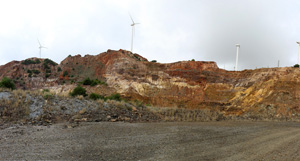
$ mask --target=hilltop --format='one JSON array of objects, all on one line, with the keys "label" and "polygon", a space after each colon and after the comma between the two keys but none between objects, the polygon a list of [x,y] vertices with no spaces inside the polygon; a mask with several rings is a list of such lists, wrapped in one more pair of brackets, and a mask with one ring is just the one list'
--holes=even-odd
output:
[{"label": "hilltop", "polygon": [[13,61],[0,67],[0,80],[5,76],[13,79],[18,89],[49,89],[57,93],[65,93],[66,95],[77,86],[77,84],[88,78],[100,82],[94,86],[86,85],[82,86],[87,89],[88,94],[93,92],[104,96],[108,96],[115,93],[120,93],[122,98],[133,101],[135,100],[142,102],[146,105],[158,107],[171,107],[189,109],[206,109],[221,112],[225,115],[229,115],[242,117],[259,118],[299,119],[300,115],[299,99],[300,93],[299,85],[300,72],[298,68],[268,68],[252,70],[236,71],[227,71],[219,68],[215,62],[193,61],[183,61],[165,64],[149,61],[140,55],[123,50],[115,51],[112,49],[94,56],[88,54],[83,57],[79,55],[67,57],[59,64],[49,59],[30,58],[23,61]]}]

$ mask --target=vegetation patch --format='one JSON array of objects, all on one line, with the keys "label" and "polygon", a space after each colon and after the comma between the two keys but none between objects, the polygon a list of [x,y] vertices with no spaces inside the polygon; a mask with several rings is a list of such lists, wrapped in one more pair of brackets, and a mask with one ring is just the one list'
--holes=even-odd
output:
[{"label": "vegetation patch", "polygon": [[27,59],[21,62],[21,64],[25,65],[36,64],[40,64],[41,63],[39,59],[31,60],[32,59]]},{"label": "vegetation patch", "polygon": [[64,71],[63,76],[64,77],[68,75],[68,72],[66,71]]},{"label": "vegetation patch", "polygon": [[101,95],[95,93],[91,93],[89,97],[91,99],[96,100],[101,99],[105,99],[105,97]]},{"label": "vegetation patch", "polygon": [[86,89],[80,86],[77,86],[77,87],[73,89],[73,91],[69,94],[74,97],[77,96],[81,95],[85,97],[86,95],[87,97],[86,90]]},{"label": "vegetation patch", "polygon": [[106,83],[101,81],[97,79],[93,80],[89,78],[87,78],[83,80],[82,84],[85,85],[95,86],[99,84],[104,84],[105,86]]},{"label": "vegetation patch", "polygon": [[3,88],[7,88],[12,89],[12,90],[16,88],[14,82],[10,79],[8,77],[4,77],[1,81],[0,83],[0,87]]}]

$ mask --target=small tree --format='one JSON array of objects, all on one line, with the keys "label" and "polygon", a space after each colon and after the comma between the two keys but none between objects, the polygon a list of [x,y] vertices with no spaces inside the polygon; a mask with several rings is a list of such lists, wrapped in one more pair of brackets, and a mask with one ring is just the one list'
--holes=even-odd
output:
[{"label": "small tree", "polygon": [[91,99],[95,100],[100,99],[104,99],[104,96],[98,95],[100,94],[92,93],[91,93],[89,97]]},{"label": "small tree", "polygon": [[4,88],[8,88],[12,89],[12,90],[16,88],[14,82],[10,79],[6,77],[4,77],[0,83],[0,87]]},{"label": "small tree", "polygon": [[64,71],[63,76],[64,77],[68,75],[68,72],[66,71]]},{"label": "small tree", "polygon": [[73,91],[69,94],[74,97],[78,95],[87,96],[86,91],[86,89],[82,87],[80,85],[75,88],[74,87]]},{"label": "small tree", "polygon": [[94,82],[89,78],[86,78],[83,82],[83,85],[90,85]]},{"label": "small tree", "polygon": [[190,60],[193,61],[195,61],[195,59]]},{"label": "small tree", "polygon": [[121,101],[121,95],[118,93],[114,94],[111,95],[111,96],[105,98],[111,100]]},{"label": "small tree", "polygon": [[294,67],[295,68],[299,68],[300,65],[299,64],[295,64]]}]

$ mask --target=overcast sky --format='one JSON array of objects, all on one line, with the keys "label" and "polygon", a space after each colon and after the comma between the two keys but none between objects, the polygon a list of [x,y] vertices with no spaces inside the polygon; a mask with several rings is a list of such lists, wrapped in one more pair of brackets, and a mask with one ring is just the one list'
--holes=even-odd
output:
[{"label": "overcast sky", "polygon": [[241,44],[238,69],[252,69],[264,67],[276,67],[280,59],[280,67],[296,65],[298,48],[296,41],[300,41],[300,0],[294,0],[25,0],[0,0],[0,66],[14,60],[22,60],[32,57],[39,57],[39,45],[37,39],[48,49],[42,49],[42,58],[49,58],[59,63],[67,56],[79,54],[83,56],[87,54],[96,55],[110,49],[116,50],[123,49],[130,50],[131,42],[131,21],[128,12],[130,12],[135,22],[141,23],[135,27],[134,47],[133,52],[142,55],[151,61],[155,59],[159,62],[166,63],[194,59],[198,61],[215,61],[219,67],[233,70],[235,65],[236,51],[235,43]]}]

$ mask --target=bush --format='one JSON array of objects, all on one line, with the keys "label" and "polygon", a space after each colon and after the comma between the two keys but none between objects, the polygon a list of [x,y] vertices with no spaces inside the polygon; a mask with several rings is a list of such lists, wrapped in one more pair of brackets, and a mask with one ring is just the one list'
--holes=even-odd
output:
[{"label": "bush", "polygon": [[112,96],[106,97],[106,101],[107,99],[112,100],[121,101],[121,97],[119,93],[114,94],[110,95]]},{"label": "bush", "polygon": [[46,69],[46,73],[51,73],[51,69]]},{"label": "bush", "polygon": [[89,97],[91,99],[95,100],[100,99],[104,99],[104,96],[98,95],[100,94],[92,93],[91,93]]},{"label": "bush", "polygon": [[6,77],[4,77],[0,83],[0,87],[4,88],[8,88],[12,89],[12,90],[16,88],[14,82],[10,79]]},{"label": "bush", "polygon": [[63,71],[62,70],[61,67],[58,67],[57,70],[59,72]]},{"label": "bush", "polygon": [[31,71],[35,74],[39,74],[41,72],[38,70],[33,70]]},{"label": "bush", "polygon": [[193,61],[195,61],[195,59],[190,60]]},{"label": "bush", "polygon": [[38,59],[34,60],[28,59],[23,61],[20,63],[24,65],[35,64],[39,64],[40,62],[40,60]]},{"label": "bush", "polygon": [[86,89],[80,86],[78,86],[74,89],[73,90],[70,94],[70,95],[74,97],[75,96],[82,95],[83,96],[87,96],[86,91]]},{"label": "bush", "polygon": [[50,69],[49,65],[55,66],[58,64],[53,61],[49,59],[45,59],[43,65],[45,70],[46,69]]},{"label": "bush", "polygon": [[43,93],[47,92],[51,92],[50,91],[49,89],[43,89],[42,93],[43,91]]},{"label": "bush", "polygon": [[294,67],[295,68],[299,68],[300,65],[299,64],[295,64]]},{"label": "bush", "polygon": [[54,96],[53,95],[49,93],[45,93],[43,96],[45,100],[46,98],[48,100],[53,98]]},{"label": "bush", "polygon": [[47,73],[46,72],[45,78],[51,77],[49,76],[52,74]]},{"label": "bush", "polygon": [[99,83],[98,82],[94,80],[91,84],[90,86],[95,86]]},{"label": "bush", "polygon": [[39,59],[36,59],[35,62],[36,64],[40,64],[41,63]]},{"label": "bush", "polygon": [[66,71],[64,71],[63,76],[64,77],[68,75],[68,72]]},{"label": "bush", "polygon": [[83,82],[83,85],[90,85],[94,82],[89,78],[86,78]]},{"label": "bush", "polygon": [[45,64],[49,65],[48,64],[55,66],[58,64],[53,61],[49,59],[45,59],[44,61],[44,65]]},{"label": "bush", "polygon": [[155,62],[156,64],[157,60],[153,60],[150,62]]},{"label": "bush", "polygon": [[89,78],[87,78],[83,80],[82,84],[85,85],[95,86],[99,84],[107,84],[104,82],[100,81],[97,79],[93,80]]}]

